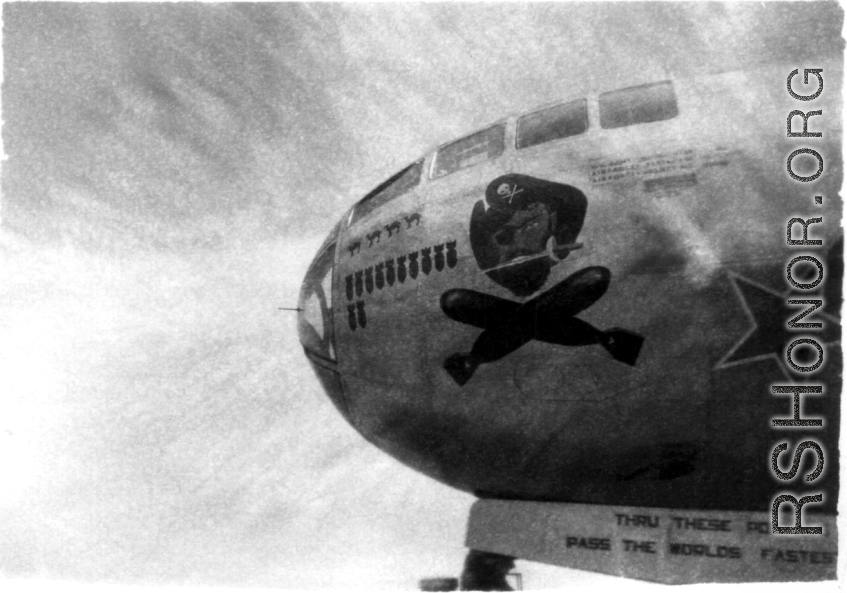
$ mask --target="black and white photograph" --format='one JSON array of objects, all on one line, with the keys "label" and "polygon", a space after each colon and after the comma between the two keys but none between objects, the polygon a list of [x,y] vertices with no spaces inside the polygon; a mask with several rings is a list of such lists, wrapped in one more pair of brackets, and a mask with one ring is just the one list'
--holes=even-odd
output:
[{"label": "black and white photograph", "polygon": [[846,566],[838,547],[842,378],[843,186],[844,9],[838,2],[153,2],[4,2],[2,8],[2,196],[0,200],[0,588],[7,590],[394,590],[399,591],[666,590],[668,585],[736,585],[731,591],[836,591]]}]

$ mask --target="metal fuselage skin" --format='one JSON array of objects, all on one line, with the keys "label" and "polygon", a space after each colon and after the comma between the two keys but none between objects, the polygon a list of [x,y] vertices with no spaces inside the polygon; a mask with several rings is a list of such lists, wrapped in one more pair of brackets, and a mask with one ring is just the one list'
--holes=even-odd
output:
[{"label": "metal fuselage skin", "polygon": [[[587,96],[589,129],[578,135],[517,150],[515,117],[505,119],[505,149],[499,156],[432,180],[434,150],[424,158],[421,183],[354,220],[346,214],[317,256],[328,267],[317,309],[323,327],[315,335],[304,311],[299,322],[306,354],[340,412],[366,439],[406,464],[442,482],[483,497],[683,508],[767,510],[776,492],[806,493],[802,477],[815,466],[806,456],[794,483],[776,481],[769,463],[775,444],[813,439],[827,452],[821,510],[834,511],[838,485],[838,440],[842,361],[840,343],[841,182],[840,69],[825,69],[826,91],[813,102],[801,103],[786,93],[785,82],[791,66],[673,81],[679,113],[671,119],[610,129],[600,127],[597,95]],[[540,286],[516,291],[482,270],[471,238],[471,215],[495,180],[507,175],[575,188],[585,197],[584,218],[566,258],[549,257],[549,274]],[[824,384],[823,395],[803,397],[803,416],[825,418],[823,428],[774,429],[770,420],[792,416],[792,397],[771,394],[771,385]],[[812,374],[789,369],[784,354],[791,340],[813,337],[826,349],[823,365]],[[814,255],[825,265],[824,280],[814,291],[793,289],[786,277],[787,262],[799,255]],[[800,147],[813,148],[825,157],[824,174],[809,184],[791,180],[786,171],[786,156]],[[461,384],[447,369],[451,356],[470,353],[486,331],[492,352]],[[555,287],[565,286],[561,303],[579,294],[564,284],[585,269],[592,292],[580,306],[545,305],[540,299]],[[809,226],[809,238],[823,239],[823,246],[787,246],[786,227],[792,217],[823,217],[824,223]],[[787,299],[824,299],[824,307],[816,312],[823,329],[788,330],[787,322],[808,307],[787,304]],[[824,111],[809,120],[809,131],[824,131],[821,138],[787,138],[786,117],[794,109]],[[637,360],[626,362],[610,354],[613,345],[600,343],[615,328],[637,337]],[[479,317],[461,322],[449,314],[452,294],[479,298]],[[307,345],[316,336],[327,348],[322,355]],[[304,284],[300,307],[315,291]],[[795,279],[811,271],[802,265],[795,267]]]}]

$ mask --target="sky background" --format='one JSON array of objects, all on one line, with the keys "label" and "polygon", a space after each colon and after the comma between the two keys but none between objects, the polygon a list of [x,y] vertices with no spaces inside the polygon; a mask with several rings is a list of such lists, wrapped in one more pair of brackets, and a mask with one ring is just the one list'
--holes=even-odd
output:
[{"label": "sky background", "polygon": [[[297,342],[295,316],[277,307],[295,306],[300,282],[317,247],[342,213],[361,196],[432,146],[536,105],[642,82],[779,63],[802,68],[813,57],[837,55],[841,48],[841,11],[833,4],[380,4],[79,4],[7,3],[3,5],[3,161],[0,266],[0,575],[88,582],[316,588],[368,586],[413,589],[421,577],[459,574],[470,497],[408,470],[368,444],[348,426],[323,394]],[[518,562],[526,588],[612,582],[616,579]]]}]

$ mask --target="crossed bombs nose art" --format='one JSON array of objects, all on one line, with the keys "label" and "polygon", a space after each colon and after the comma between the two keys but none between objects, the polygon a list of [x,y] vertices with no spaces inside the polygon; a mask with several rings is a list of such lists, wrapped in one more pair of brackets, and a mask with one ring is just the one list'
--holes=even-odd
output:
[{"label": "crossed bombs nose art", "polygon": [[[534,339],[564,346],[585,346],[600,344],[614,359],[635,367],[644,339],[643,335],[621,328],[600,330],[575,316],[599,300],[605,293],[611,282],[611,270],[601,266],[592,266],[578,270],[539,295],[522,303],[467,289],[451,289],[442,294],[440,302],[442,310],[450,319],[485,330],[476,338],[469,353],[454,353],[444,361],[444,367],[457,384],[466,385],[480,365],[498,361]],[[571,251],[583,247],[576,241],[583,224],[588,203],[585,195],[575,187],[517,174],[507,174],[492,181],[487,187],[485,199],[477,201],[471,213],[470,236],[472,250],[478,264],[491,280],[520,297],[531,295],[543,287],[549,277],[551,268],[569,255]]]}]

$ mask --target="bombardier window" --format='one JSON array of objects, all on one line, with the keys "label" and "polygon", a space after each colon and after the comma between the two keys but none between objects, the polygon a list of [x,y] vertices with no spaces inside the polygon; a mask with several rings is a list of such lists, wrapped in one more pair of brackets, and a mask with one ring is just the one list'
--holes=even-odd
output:
[{"label": "bombardier window", "polygon": [[376,208],[402,195],[419,184],[424,160],[420,160],[399,172],[371,192],[356,204],[349,224],[351,224]]},{"label": "bombardier window", "polygon": [[588,129],[587,103],[585,99],[578,100],[554,106],[519,118],[517,125],[517,148],[522,149],[554,140],[582,134]]},{"label": "bombardier window", "polygon": [[438,178],[452,173],[458,170],[498,157],[504,151],[504,140],[505,124],[498,124],[448,145],[438,151],[433,169],[432,178]]},{"label": "bombardier window", "polygon": [[302,287],[298,306],[302,314],[298,316],[299,332],[302,344],[313,353],[330,360],[335,360],[334,339],[332,320],[332,274],[335,251],[334,243],[318,256],[309,268]]},{"label": "bombardier window", "polygon": [[671,119],[678,115],[678,108],[675,93],[671,81],[663,82],[637,86],[601,94],[599,98],[600,122],[601,127],[605,129],[616,128],[641,123],[646,123]]}]

